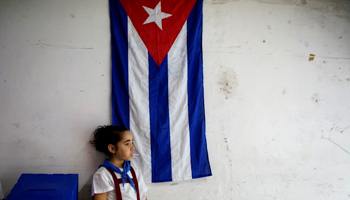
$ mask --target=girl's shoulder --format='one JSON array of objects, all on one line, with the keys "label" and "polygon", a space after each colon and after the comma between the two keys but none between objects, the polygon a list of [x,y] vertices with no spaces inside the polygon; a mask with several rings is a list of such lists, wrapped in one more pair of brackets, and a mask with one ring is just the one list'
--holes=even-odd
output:
[{"label": "girl's shoulder", "polygon": [[114,189],[114,185],[113,178],[106,168],[102,167],[100,167],[93,175],[91,195],[93,195],[96,193],[103,193],[111,191]]},{"label": "girl's shoulder", "polygon": [[94,175],[96,174],[100,175],[98,174],[110,174],[108,170],[109,169],[107,169],[104,167],[100,167],[94,174]]},{"label": "girl's shoulder", "polygon": [[101,173],[105,170],[108,170],[104,167],[99,167],[97,171],[94,173]]},{"label": "girl's shoulder", "polygon": [[114,179],[113,178],[109,171],[104,167],[101,167],[94,173],[93,178],[94,179],[98,179],[103,180],[109,182],[110,182]]}]

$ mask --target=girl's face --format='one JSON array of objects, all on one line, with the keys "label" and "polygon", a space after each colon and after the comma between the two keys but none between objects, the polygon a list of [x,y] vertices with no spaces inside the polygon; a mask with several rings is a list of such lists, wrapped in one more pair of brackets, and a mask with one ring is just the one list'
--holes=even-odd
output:
[{"label": "girl's face", "polygon": [[133,158],[135,147],[134,149],[133,140],[133,136],[131,132],[129,131],[124,131],[122,137],[121,142],[120,140],[117,144],[117,149],[115,153],[114,152],[115,157],[121,160],[124,160],[129,161]]}]

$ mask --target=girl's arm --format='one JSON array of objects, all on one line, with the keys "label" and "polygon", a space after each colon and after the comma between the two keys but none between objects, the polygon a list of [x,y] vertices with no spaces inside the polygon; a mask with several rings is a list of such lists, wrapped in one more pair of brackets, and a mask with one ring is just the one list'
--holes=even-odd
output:
[{"label": "girl's arm", "polygon": [[107,200],[107,192],[105,193],[94,194],[93,199],[94,200]]}]

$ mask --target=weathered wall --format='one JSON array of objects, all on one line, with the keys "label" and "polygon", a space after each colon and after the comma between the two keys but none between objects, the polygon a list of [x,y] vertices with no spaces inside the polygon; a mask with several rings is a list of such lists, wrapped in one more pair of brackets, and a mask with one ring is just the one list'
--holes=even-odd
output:
[{"label": "weathered wall", "polygon": [[[244,0],[206,0],[204,6],[204,22],[203,45],[208,149],[213,173],[212,177],[189,181],[154,184],[149,184],[148,199],[291,199],[304,199],[313,200],[350,198],[350,84],[350,2],[346,0]],[[33,0],[1,0],[0,5],[0,178],[6,196],[22,173],[78,173],[80,177],[80,199],[88,199],[91,176],[103,159],[103,155],[96,152],[88,143],[92,132],[97,125],[110,123],[110,43],[108,2],[88,0],[77,1]],[[315,54],[314,59],[309,62],[310,54]]]}]

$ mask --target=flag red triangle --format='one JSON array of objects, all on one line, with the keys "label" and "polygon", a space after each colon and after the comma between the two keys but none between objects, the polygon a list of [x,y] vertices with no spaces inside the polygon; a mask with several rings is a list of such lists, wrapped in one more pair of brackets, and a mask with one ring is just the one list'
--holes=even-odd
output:
[{"label": "flag red triangle", "polygon": [[[182,28],[190,13],[196,1],[197,0],[169,0],[165,1],[155,0],[120,0],[127,14],[148,50],[151,56],[157,65],[160,66]],[[148,21],[153,21],[148,19],[150,14],[146,11],[150,9],[154,9],[159,6],[162,13],[165,13],[161,16],[166,16],[168,17],[159,20],[159,15],[154,18],[158,18],[158,26],[156,22],[145,22]],[[158,4],[161,3],[160,6]]]}]

